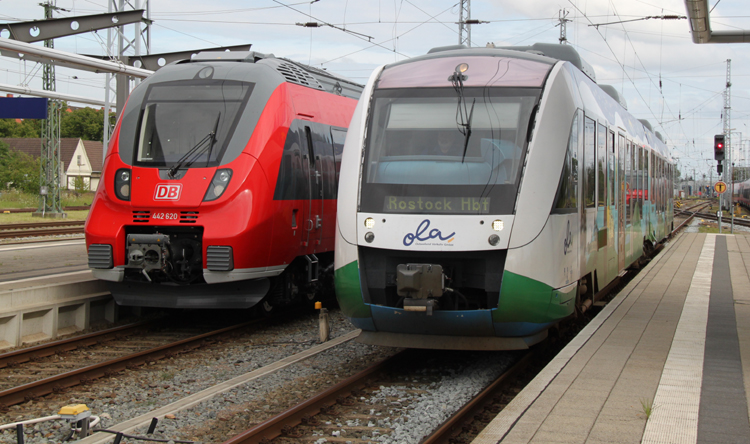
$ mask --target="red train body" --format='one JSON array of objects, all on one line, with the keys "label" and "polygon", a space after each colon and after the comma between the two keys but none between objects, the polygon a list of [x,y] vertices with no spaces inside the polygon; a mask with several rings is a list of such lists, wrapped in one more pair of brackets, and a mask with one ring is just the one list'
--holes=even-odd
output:
[{"label": "red train body", "polygon": [[263,300],[266,308],[301,297],[312,297],[332,270],[338,170],[344,137],[362,87],[344,79],[283,59],[251,52],[203,54],[162,68],[133,90],[111,139],[100,182],[85,229],[90,267],[97,278],[107,280],[118,305],[193,308],[248,308]]}]

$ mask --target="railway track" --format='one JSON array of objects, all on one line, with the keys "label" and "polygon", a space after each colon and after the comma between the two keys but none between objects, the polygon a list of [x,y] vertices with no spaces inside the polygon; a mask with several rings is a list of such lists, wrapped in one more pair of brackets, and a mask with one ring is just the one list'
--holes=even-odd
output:
[{"label": "railway track", "polygon": [[[36,212],[38,208],[9,208],[0,210],[0,212],[17,213],[25,213]],[[64,207],[62,211],[80,211],[89,210],[91,207],[87,205],[85,206],[72,206]]]},{"label": "railway track", "polygon": [[[404,425],[401,418],[393,417],[402,412],[419,410],[418,404],[433,391],[439,391],[439,386],[451,386],[452,360],[466,358],[466,353],[447,353],[446,363],[432,364],[423,351],[407,350],[377,363],[305,401],[227,440],[224,444],[279,443],[310,443],[325,437],[328,441],[356,444],[371,442],[378,436],[392,433]],[[488,422],[501,407],[497,404],[507,404],[508,398],[500,394],[515,375],[527,368],[531,360],[531,352],[527,354],[488,384],[487,388],[474,397],[460,410],[422,442],[436,443],[449,442],[458,434],[465,433],[465,428],[479,430],[478,423],[467,427],[466,422],[473,423],[476,409],[491,413],[481,418]],[[456,372],[456,380],[461,379],[466,375]]]},{"label": "railway track", "polygon": [[23,237],[42,236],[49,236],[69,234],[82,234],[83,232],[85,221],[73,221],[61,220],[48,222],[30,223],[4,224],[0,225],[0,239]]},{"label": "railway track", "polygon": [[[6,412],[9,407],[53,393],[58,393],[80,384],[88,384],[97,379],[112,376],[126,369],[132,369],[164,358],[168,358],[212,343],[225,336],[233,335],[250,326],[265,322],[265,319],[259,319],[195,335],[193,327],[187,329],[161,328],[170,323],[161,319],[94,333],[76,338],[41,345],[0,355],[0,412]],[[163,331],[153,332],[157,327]]]}]

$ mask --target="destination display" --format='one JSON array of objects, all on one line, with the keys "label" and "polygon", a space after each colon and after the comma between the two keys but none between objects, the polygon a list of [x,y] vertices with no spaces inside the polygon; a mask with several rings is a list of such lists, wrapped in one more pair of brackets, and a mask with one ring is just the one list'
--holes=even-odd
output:
[{"label": "destination display", "polygon": [[489,214],[490,208],[490,198],[462,197],[435,197],[413,196],[386,196],[383,212],[388,213],[439,213],[462,214]]}]

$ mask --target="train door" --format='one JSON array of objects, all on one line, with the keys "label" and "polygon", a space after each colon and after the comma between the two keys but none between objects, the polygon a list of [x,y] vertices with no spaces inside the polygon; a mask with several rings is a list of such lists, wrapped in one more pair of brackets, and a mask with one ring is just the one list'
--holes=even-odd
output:
[{"label": "train door", "polygon": [[606,221],[608,241],[607,268],[607,283],[618,274],[618,259],[617,259],[619,240],[618,230],[619,224],[617,219],[618,209],[617,211],[616,174],[616,152],[615,133],[608,130],[606,143],[607,159],[607,208]]},{"label": "train door", "polygon": [[604,125],[598,123],[597,128],[596,150],[597,200],[596,225],[598,230],[597,233],[597,245],[598,249],[597,258],[597,270],[598,288],[601,289],[604,283],[608,282],[607,277],[608,228],[607,221],[608,206],[607,205],[607,156],[606,141],[607,131]]},{"label": "train door", "polygon": [[581,244],[583,253],[581,258],[582,268],[582,274],[590,272],[595,268],[598,246],[597,236],[598,234],[597,224],[596,183],[596,122],[587,117],[584,120],[583,167],[581,172],[583,187],[583,216],[581,220],[582,226],[582,235]]},{"label": "train door", "polygon": [[618,220],[619,224],[618,231],[618,269],[621,270],[625,268],[625,216],[627,212],[626,207],[626,184],[625,177],[626,145],[624,136],[619,133],[618,142],[617,171],[618,190],[619,188],[618,199]]},{"label": "train door", "polygon": [[303,244],[306,252],[314,252],[321,241],[322,215],[323,210],[322,199],[322,172],[320,166],[320,162],[316,161],[313,145],[313,136],[310,124],[305,124],[301,135],[303,163],[307,170],[307,200],[303,217],[304,222],[303,227]]},{"label": "train door", "polygon": [[318,235],[319,239],[325,250],[332,250],[334,245],[336,205],[336,188],[337,184],[335,154],[335,149],[329,125],[316,124],[313,128],[312,138],[315,164],[319,175],[320,211],[321,224]]}]

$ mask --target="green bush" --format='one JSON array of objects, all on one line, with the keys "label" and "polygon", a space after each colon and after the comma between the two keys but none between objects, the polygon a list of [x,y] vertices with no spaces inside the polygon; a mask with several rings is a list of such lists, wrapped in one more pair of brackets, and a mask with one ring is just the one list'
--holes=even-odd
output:
[{"label": "green bush", "polygon": [[14,151],[12,151],[6,143],[0,142],[0,189],[5,190],[14,189],[35,195],[39,193],[40,187],[40,161],[27,154]]}]

